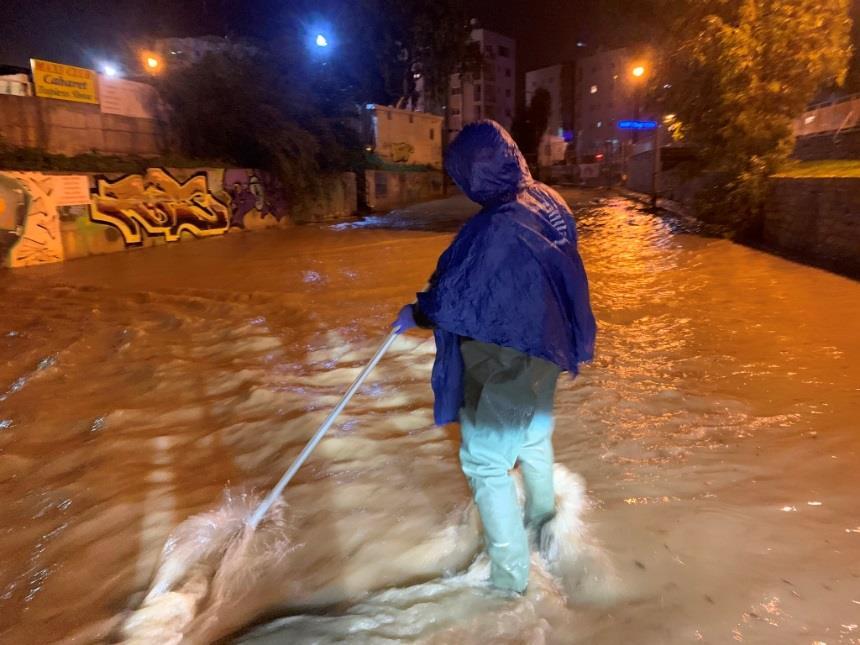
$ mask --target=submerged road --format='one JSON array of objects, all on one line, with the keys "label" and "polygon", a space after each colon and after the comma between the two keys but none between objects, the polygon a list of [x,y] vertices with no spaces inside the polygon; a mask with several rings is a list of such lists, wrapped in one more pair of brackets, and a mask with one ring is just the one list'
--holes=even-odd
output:
[{"label": "submerged road", "polygon": [[[557,399],[556,460],[586,481],[578,534],[591,556],[565,588],[537,573],[526,597],[514,601],[483,592],[478,575],[450,579],[469,567],[480,547],[465,482],[458,468],[456,430],[432,428],[429,374],[434,349],[429,333],[416,332],[400,340],[287,491],[283,523],[207,598],[181,599],[148,617],[150,634],[206,613],[185,636],[194,643],[232,636],[259,642],[592,643],[860,643],[860,324],[860,283],[718,239],[704,237],[608,193],[566,191],[576,216],[599,327],[597,359],[574,381],[562,379]],[[272,485],[372,353],[398,308],[421,286],[472,204],[455,197],[355,223],[242,234],[0,274],[0,643],[97,642],[117,637],[119,624],[143,599],[169,531],[188,516]]]}]

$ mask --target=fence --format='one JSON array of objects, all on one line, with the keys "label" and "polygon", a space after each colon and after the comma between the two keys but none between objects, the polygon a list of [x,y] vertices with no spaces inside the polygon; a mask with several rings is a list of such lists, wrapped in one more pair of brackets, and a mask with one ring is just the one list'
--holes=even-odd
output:
[{"label": "fence", "polygon": [[860,128],[860,94],[854,94],[832,101],[811,106],[795,123],[795,135],[799,137],[831,132],[836,133],[855,128]]}]

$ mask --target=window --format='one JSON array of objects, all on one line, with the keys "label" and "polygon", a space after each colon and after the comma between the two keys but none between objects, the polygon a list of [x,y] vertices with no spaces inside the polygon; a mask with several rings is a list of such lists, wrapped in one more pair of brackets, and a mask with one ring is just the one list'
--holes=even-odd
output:
[{"label": "window", "polygon": [[591,85],[590,90],[590,94],[596,94],[598,91],[598,86],[596,85]]},{"label": "window", "polygon": [[512,72],[510,68],[506,68],[505,71],[505,76],[509,78],[512,76]]},{"label": "window", "polygon": [[477,101],[481,101],[482,99],[482,86],[480,85],[475,85],[474,88],[474,100]]},{"label": "window", "polygon": [[508,98],[512,97],[511,96],[511,91],[510,89],[506,89],[505,92],[505,96]]},{"label": "window", "polygon": [[498,48],[498,52],[500,57],[502,57],[506,58],[510,57],[510,51],[508,47],[500,45]]},{"label": "window", "polygon": [[430,128],[429,133],[429,137],[431,141],[434,140],[435,140],[435,130],[432,128]]},{"label": "window", "polygon": [[452,108],[450,112],[451,116],[459,116],[461,112],[462,111],[458,108]]},{"label": "window", "polygon": [[474,108],[474,117],[477,121],[478,120],[482,118],[482,113],[481,106],[477,104]]},{"label": "window", "polygon": [[374,175],[374,183],[375,193],[376,197],[386,197],[388,190],[387,174],[383,172],[375,172]]},{"label": "window", "polygon": [[452,87],[450,92],[452,96],[461,94],[462,90],[460,87]]}]

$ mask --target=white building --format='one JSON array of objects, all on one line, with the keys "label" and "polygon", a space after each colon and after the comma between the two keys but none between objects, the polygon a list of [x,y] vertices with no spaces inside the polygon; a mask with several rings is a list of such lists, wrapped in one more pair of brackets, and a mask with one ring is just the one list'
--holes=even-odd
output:
[{"label": "white building", "polygon": [[481,71],[477,74],[452,75],[449,92],[447,112],[449,136],[453,137],[468,123],[483,119],[493,119],[509,130],[512,123],[515,109],[516,71],[515,58],[516,54],[515,43],[513,39],[485,29],[474,29],[471,35],[472,40],[479,44],[483,60]]},{"label": "white building", "polygon": [[442,165],[442,127],[443,117],[427,113],[369,104],[365,113],[365,136],[370,149],[382,159],[389,162],[428,165],[439,169]]},{"label": "white building", "polygon": [[32,89],[32,85],[27,74],[23,73],[17,74],[8,74],[0,75],[0,94],[23,96],[30,96],[33,94]]},{"label": "white building", "polygon": [[536,91],[542,87],[550,94],[550,112],[546,131],[538,147],[538,161],[541,166],[564,163],[569,142],[573,141],[575,124],[574,119],[576,69],[574,65],[563,63],[527,72],[525,78],[526,105],[530,104]]}]

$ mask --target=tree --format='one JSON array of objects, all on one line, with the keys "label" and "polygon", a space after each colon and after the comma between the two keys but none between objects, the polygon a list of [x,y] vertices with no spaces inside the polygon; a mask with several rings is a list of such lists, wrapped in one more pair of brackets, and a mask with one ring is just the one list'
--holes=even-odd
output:
[{"label": "tree", "polygon": [[529,103],[524,110],[518,111],[512,124],[511,133],[523,154],[532,159],[536,157],[541,140],[547,129],[551,108],[551,95],[545,88],[540,87],[535,90]]},{"label": "tree", "polygon": [[466,11],[459,0],[356,0],[346,3],[341,0],[293,0],[285,10],[284,18],[286,23],[281,30],[284,36],[277,48],[289,47],[290,43],[303,40],[303,33],[310,25],[326,25],[334,36],[330,62],[331,74],[337,76],[344,87],[349,86],[357,103],[395,104],[401,99],[415,98],[417,81],[423,78],[425,109],[439,112],[446,101],[451,75],[467,69],[475,69],[480,56],[470,38],[471,28]]},{"label": "tree", "polygon": [[708,169],[722,173],[726,179],[709,199],[709,215],[743,233],[753,226],[764,202],[767,177],[785,163],[793,148],[792,124],[822,85],[843,82],[850,54],[848,0],[685,0],[677,28],[678,38],[663,64],[660,82],[670,81],[671,90],[662,98],[667,112],[676,113],[684,139],[699,149]]},{"label": "tree", "polygon": [[315,192],[322,174],[349,168],[361,152],[357,136],[348,123],[350,104],[338,101],[338,92],[329,89],[323,73],[300,64],[286,64],[259,49],[248,48],[244,53],[238,49],[228,52],[210,54],[197,64],[184,69],[169,71],[160,81],[160,92],[169,109],[171,130],[182,152],[192,157],[218,159],[241,166],[264,169],[276,173],[290,194],[299,195]]}]

